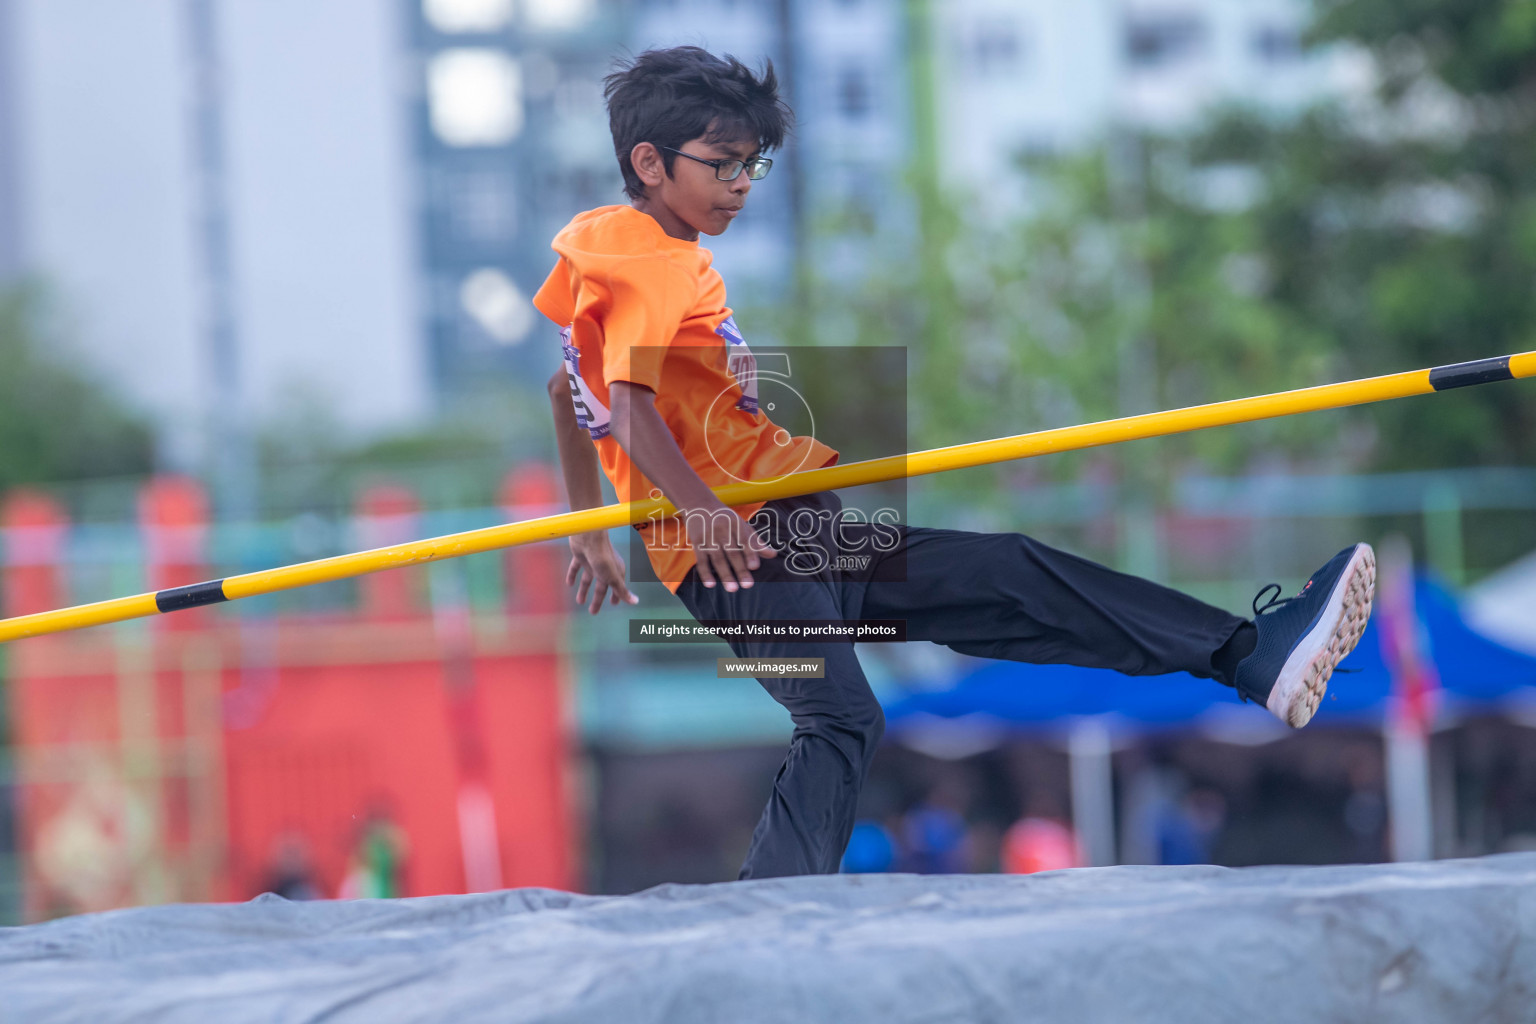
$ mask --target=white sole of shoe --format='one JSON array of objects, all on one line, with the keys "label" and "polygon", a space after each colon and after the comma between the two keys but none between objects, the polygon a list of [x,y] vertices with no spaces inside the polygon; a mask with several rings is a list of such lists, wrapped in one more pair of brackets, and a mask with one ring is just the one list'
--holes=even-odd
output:
[{"label": "white sole of shoe", "polygon": [[1293,729],[1307,725],[1318,708],[1334,669],[1356,646],[1368,623],[1374,596],[1376,563],[1373,549],[1368,544],[1360,543],[1337,581],[1322,614],[1311,630],[1297,643],[1278,676],[1266,703],[1270,712]]}]

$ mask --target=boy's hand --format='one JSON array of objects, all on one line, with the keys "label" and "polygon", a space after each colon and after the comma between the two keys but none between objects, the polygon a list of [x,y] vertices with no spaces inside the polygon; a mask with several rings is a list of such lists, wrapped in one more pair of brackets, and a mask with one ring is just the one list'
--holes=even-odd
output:
[{"label": "boy's hand", "polygon": [[[706,511],[704,536],[692,539],[697,559],[697,571],[705,587],[715,587],[718,578],[724,581],[724,589],[732,593],[740,587],[752,587],[753,580],[749,570],[760,567],[759,557],[776,558],[779,552],[771,546],[736,512],[721,502],[710,508],[695,511]],[[690,534],[697,522],[697,518],[689,518]]]},{"label": "boy's hand", "polygon": [[596,616],[611,590],[610,602],[615,605],[623,601],[629,604],[638,604],[638,598],[629,591],[625,583],[625,563],[613,547],[606,531],[573,535],[570,539],[573,557],[567,572],[566,585],[570,586],[579,580],[575,603],[586,604],[589,585],[593,591],[589,612]]}]

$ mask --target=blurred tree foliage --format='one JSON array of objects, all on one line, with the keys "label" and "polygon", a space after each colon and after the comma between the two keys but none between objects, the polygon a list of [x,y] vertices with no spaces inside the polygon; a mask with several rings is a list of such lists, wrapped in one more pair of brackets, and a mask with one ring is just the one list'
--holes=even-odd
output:
[{"label": "blurred tree foliage", "polygon": [[80,372],[65,359],[65,336],[41,287],[26,284],[0,292],[0,491],[18,485],[146,473],[153,465],[153,438],[149,423],[128,409],[108,386]]},{"label": "blurred tree foliage", "polygon": [[[827,278],[812,290],[809,343],[906,346],[909,364],[910,445],[917,450],[1336,380],[1339,362],[1325,334],[1269,295],[1257,224],[1249,212],[1211,200],[1211,170],[1190,164],[1186,139],[1123,137],[1113,153],[1103,146],[1027,166],[1032,206],[1023,217],[990,223],[961,211],[979,206],[950,196],[942,201],[943,247],[936,255],[912,251],[891,253],[861,285]],[[1094,466],[1116,475],[1127,453],[1139,461],[1200,462],[1213,469],[1236,470],[1257,452],[1286,451],[1302,456],[1326,450],[1333,462],[1341,425],[1337,417],[1284,419],[1067,457],[1054,457],[935,477],[933,487],[977,500],[1007,480],[1073,477]]]},{"label": "blurred tree foliage", "polygon": [[359,437],[342,423],[322,394],[292,395],[280,416],[272,417],[257,439],[263,515],[286,516],[302,510],[338,514],[351,507],[359,490],[377,482],[408,484],[427,508],[451,508],[494,504],[506,468],[526,460],[548,460],[554,447],[547,403],[519,401],[510,388],[489,386],[457,395],[452,408],[427,425],[404,432]]},{"label": "blurred tree foliage", "polygon": [[[1319,0],[1310,40],[1317,45],[1348,44],[1372,55],[1378,83],[1371,100],[1316,108],[1287,124],[1271,125],[1254,116],[1218,118],[1190,142],[1191,155],[1204,162],[1241,161],[1262,171],[1263,186],[1249,214],[1270,279],[1270,301],[1327,336],[1352,377],[1536,349],[1536,5],[1527,0]],[[1495,386],[1423,400],[1389,403],[1362,412],[1380,433],[1372,461],[1378,468],[1431,468],[1473,463],[1530,462],[1536,455],[1536,403],[1521,385]]]},{"label": "blurred tree foliage", "polygon": [[[780,326],[797,343],[908,345],[913,449],[1404,370],[1536,348],[1536,3],[1523,0],[1319,0],[1309,46],[1338,46],[1371,56],[1378,80],[1369,95],[1343,96],[1288,116],[1228,107],[1181,136],[1112,129],[1099,147],[1020,162],[1030,199],[1025,215],[1001,222],[988,219],[986,197],[920,198],[922,241],[888,256],[863,287],[836,278],[811,283],[807,309]],[[994,471],[993,478],[1078,474],[1087,462],[1108,467],[1155,461],[1229,472],[1274,459],[1318,470],[1417,469],[1530,461],[1536,454],[1536,403],[1519,384],[1484,388],[1209,431],[1076,458],[1034,460]],[[982,481],[971,473],[939,484],[975,493]],[[830,239],[851,229],[852,221],[825,225]]]}]

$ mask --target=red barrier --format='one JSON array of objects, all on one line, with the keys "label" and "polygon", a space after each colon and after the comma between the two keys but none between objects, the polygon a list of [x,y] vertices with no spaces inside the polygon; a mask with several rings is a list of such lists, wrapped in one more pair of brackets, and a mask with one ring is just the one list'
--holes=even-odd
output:
[{"label": "red barrier", "polygon": [[65,606],[69,600],[63,580],[63,555],[68,523],[65,511],[52,497],[39,491],[19,489],[9,493],[0,505],[0,527],[4,532],[3,562],[4,578],[0,604],[5,616],[25,615]]},{"label": "red barrier", "polygon": [[[412,491],[405,487],[391,484],[376,484],[365,489],[358,499],[354,522],[355,550],[366,550],[405,543],[421,538],[420,523],[420,502]],[[375,620],[398,620],[421,614],[424,604],[425,577],[421,569],[414,566],[360,577],[358,583],[363,617]]]},{"label": "red barrier", "polygon": [[[458,608],[434,619],[410,587],[362,588],[362,606],[353,616],[254,620],[214,614],[167,632],[117,627],[17,642],[8,648],[12,721],[17,750],[28,919],[161,900],[245,899],[270,888],[370,895],[366,880],[389,874],[397,896],[465,891],[474,870],[471,845],[495,858],[489,876],[502,886],[574,887],[577,880],[564,610],[558,556],[541,544],[504,564],[519,575],[507,589],[524,596],[502,616]],[[197,580],[207,536],[198,516],[201,492],[181,481],[158,480],[147,487],[141,504],[154,586],[179,585]],[[45,565],[6,564],[6,599],[21,608],[60,605],[58,558],[57,543]],[[415,498],[397,488],[376,490],[364,503],[375,527],[412,513]],[[551,493],[546,469],[523,474],[507,488],[524,505]],[[5,523],[62,526],[13,495],[5,503]],[[380,581],[420,570],[366,576]]]},{"label": "red barrier", "polygon": [[[138,502],[139,521],[145,544],[146,573],[150,590],[159,590],[190,585],[210,578],[207,553],[209,507],[205,490],[196,480],[181,476],[160,476],[151,479],[140,491]],[[185,631],[207,628],[208,610],[197,608],[153,620],[157,629]]]},{"label": "red barrier", "polygon": [[[505,570],[508,583],[508,611],[513,614],[530,614],[564,612],[569,602],[563,576],[569,564],[569,541],[562,539],[553,542],[513,547],[505,553]],[[541,464],[530,464],[511,471],[503,481],[500,497],[504,518],[508,521],[520,521],[569,510],[561,502],[561,494],[551,468]]]}]

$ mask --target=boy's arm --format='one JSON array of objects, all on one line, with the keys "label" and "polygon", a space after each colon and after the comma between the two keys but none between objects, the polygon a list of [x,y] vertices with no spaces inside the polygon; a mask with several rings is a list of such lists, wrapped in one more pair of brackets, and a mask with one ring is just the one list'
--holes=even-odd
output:
[{"label": "boy's arm", "polygon": [[706,587],[713,587],[718,574],[728,592],[753,585],[749,570],[759,567],[757,555],[776,557],[777,553],[735,512],[725,505],[691,467],[659,412],[654,408],[655,392],[643,385],[617,380],[610,384],[612,434],[642,474],[656,484],[682,515],[695,510],[703,513],[704,536],[694,540],[699,575]]},{"label": "boy's arm", "polygon": [[549,391],[556,428],[558,452],[572,511],[597,507],[603,504],[601,485],[601,467],[597,452],[587,433],[579,424],[571,398],[571,390],[564,365],[549,381]]},{"label": "boy's arm", "polygon": [[[572,402],[569,382],[563,365],[548,384],[556,428],[557,444],[568,496],[573,511],[601,506],[603,502],[600,460],[587,432],[578,422]],[[624,563],[614,550],[605,530],[570,536],[573,557],[567,572],[566,587],[580,580],[576,596],[577,604],[586,604],[589,587],[593,593],[589,611],[596,615],[611,592],[611,603],[638,603],[638,599],[626,588]]]}]

